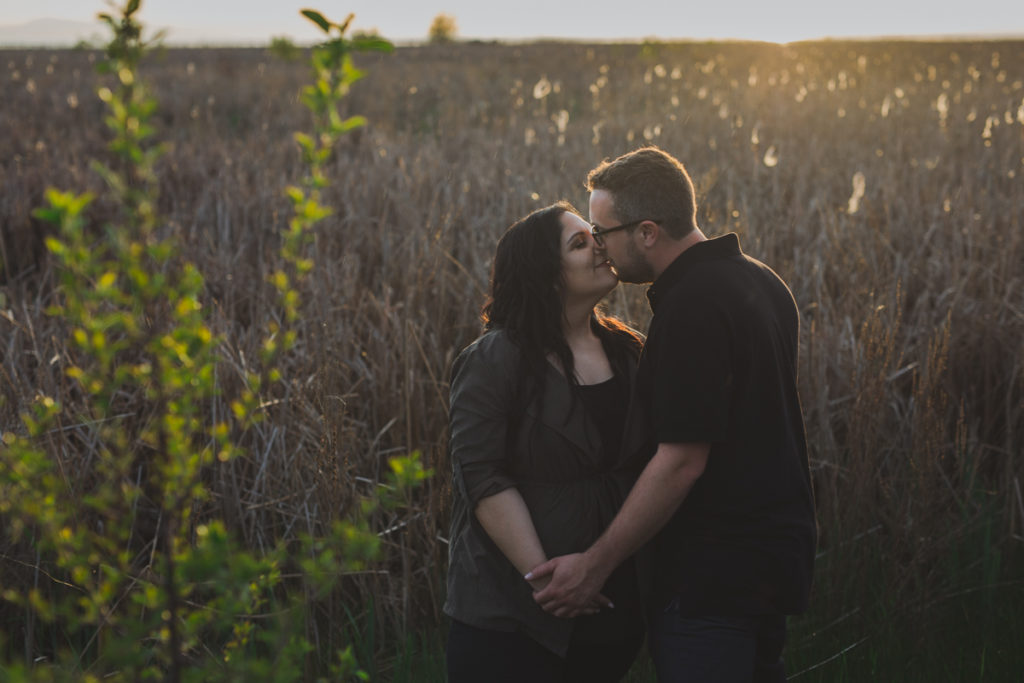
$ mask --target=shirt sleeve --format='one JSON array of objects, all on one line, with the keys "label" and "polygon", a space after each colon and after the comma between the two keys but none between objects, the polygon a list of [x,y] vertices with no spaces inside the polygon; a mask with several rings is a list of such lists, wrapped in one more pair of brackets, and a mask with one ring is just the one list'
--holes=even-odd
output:
[{"label": "shirt sleeve", "polygon": [[730,429],[731,399],[734,385],[733,342],[724,312],[717,308],[711,297],[677,297],[665,312],[667,320],[663,320],[656,335],[652,334],[646,350],[654,370],[651,411],[654,435],[658,443],[726,442]]},{"label": "shirt sleeve", "polygon": [[453,484],[467,501],[471,510],[482,499],[515,486],[515,482],[508,473],[506,465],[507,429],[513,377],[511,370],[485,356],[492,356],[475,344],[466,349],[459,357],[453,367],[450,395],[450,455],[453,468]]}]

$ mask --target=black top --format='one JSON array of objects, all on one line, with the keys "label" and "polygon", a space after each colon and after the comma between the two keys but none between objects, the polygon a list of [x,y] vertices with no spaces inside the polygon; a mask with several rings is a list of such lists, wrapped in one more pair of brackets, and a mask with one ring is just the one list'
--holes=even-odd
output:
[{"label": "black top", "polygon": [[627,380],[619,376],[614,376],[606,381],[595,384],[578,386],[578,394],[589,417],[597,427],[601,437],[602,447],[602,459],[606,466],[613,465],[620,448],[626,415],[624,399],[629,396],[629,385]]},{"label": "black top", "polygon": [[[643,612],[634,564],[628,561],[615,569],[600,591],[616,606],[611,610],[604,609],[597,614],[578,617],[575,633],[576,639],[593,642],[609,642],[628,639],[643,628]],[[606,467],[613,467],[620,450],[627,412],[624,405],[624,397],[628,397],[630,387],[627,379],[619,376],[614,376],[605,382],[577,386],[577,393],[591,421],[597,426],[602,442],[602,459]]]},{"label": "black top", "polygon": [[798,312],[789,288],[769,267],[743,254],[735,233],[692,245],[667,268],[647,292],[654,315],[638,368],[637,393],[649,421],[648,429],[658,443],[710,442],[711,447],[705,471],[654,543],[655,588],[659,599],[677,595],[683,614],[720,614],[801,613],[807,605],[816,539],[816,527],[803,424],[797,389]]}]

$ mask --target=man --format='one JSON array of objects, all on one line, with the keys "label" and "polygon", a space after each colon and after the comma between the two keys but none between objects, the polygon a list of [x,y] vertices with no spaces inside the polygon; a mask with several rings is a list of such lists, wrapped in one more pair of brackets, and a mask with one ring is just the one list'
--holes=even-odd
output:
[{"label": "man", "polygon": [[534,597],[545,610],[566,618],[581,613],[613,569],[648,542],[653,571],[649,645],[660,681],[785,681],[781,655],[785,634],[785,616],[806,609],[816,540],[816,526],[804,431],[796,385],[799,317],[790,289],[769,267],[743,254],[735,233],[708,240],[697,225],[693,185],[681,162],[656,147],[646,147],[600,165],[589,174],[591,232],[624,282],[654,282],[647,294],[654,313],[639,367],[634,398],[657,446],[623,506],[604,534],[584,553],[554,558],[527,574],[528,579],[551,577],[551,583]]}]

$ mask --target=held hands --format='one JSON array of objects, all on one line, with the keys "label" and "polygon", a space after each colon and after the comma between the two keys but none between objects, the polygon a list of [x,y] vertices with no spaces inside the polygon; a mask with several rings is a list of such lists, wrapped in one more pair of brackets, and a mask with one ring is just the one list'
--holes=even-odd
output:
[{"label": "held hands", "polygon": [[[535,587],[534,599],[544,610],[558,617],[566,618],[595,613],[601,608],[615,608],[610,599],[598,593],[608,574],[592,564],[589,557],[585,554],[578,553],[554,558],[534,568],[524,578]],[[548,584],[538,591],[537,587],[541,581]]]}]

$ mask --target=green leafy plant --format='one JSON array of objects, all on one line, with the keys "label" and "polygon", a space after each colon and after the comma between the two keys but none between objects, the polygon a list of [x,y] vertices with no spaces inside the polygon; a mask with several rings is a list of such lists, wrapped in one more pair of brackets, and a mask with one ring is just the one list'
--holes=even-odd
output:
[{"label": "green leafy plant", "polygon": [[[116,15],[100,14],[115,34],[99,71],[109,79],[97,92],[106,105],[112,160],[93,163],[119,211],[98,236],[89,226],[87,211],[95,196],[50,190],[36,216],[57,226],[45,243],[60,272],[57,302],[48,311],[68,328],[65,391],[85,408],[71,414],[53,397],[39,396],[31,413],[22,416],[23,433],[4,433],[0,459],[0,513],[5,537],[34,554],[32,568],[50,581],[26,592],[5,576],[1,596],[26,612],[26,664],[0,664],[5,680],[290,680],[302,677],[307,656],[313,649],[303,630],[305,592],[289,593],[281,568],[292,563],[290,549],[282,544],[261,555],[240,547],[224,524],[208,513],[207,474],[220,463],[245,455],[241,436],[262,418],[263,392],[283,379],[274,363],[294,345],[298,295],[294,287],[314,266],[307,254],[313,225],[331,213],[319,200],[327,181],[323,166],[340,136],[365,122],[361,117],[339,118],[337,104],[361,73],[351,64],[351,50],[388,48],[386,40],[345,40],[345,29],[309,9],[302,12],[332,37],[312,53],[316,80],[302,98],[314,115],[314,135],[296,134],[309,170],[300,187],[287,188],[295,212],[281,246],[282,267],[271,275],[284,315],[268,327],[259,371],[250,373],[230,416],[209,418],[218,389],[216,378],[220,340],[206,324],[203,274],[181,256],[176,237],[158,216],[156,164],[166,148],[153,141],[156,103],[139,77],[138,67],[149,45],[136,18],[141,1],[129,0]],[[302,538],[300,573],[314,596],[329,591],[341,572],[363,566],[375,556],[380,541],[366,521],[378,502],[365,500],[351,517],[337,522],[323,538]],[[427,475],[415,455],[393,460],[387,505],[399,506],[411,487]],[[332,679],[366,679],[349,648],[341,648],[329,662]],[[71,427],[88,435],[79,453],[50,449],[48,435]],[[46,646],[34,638],[36,629],[48,634]]]}]

